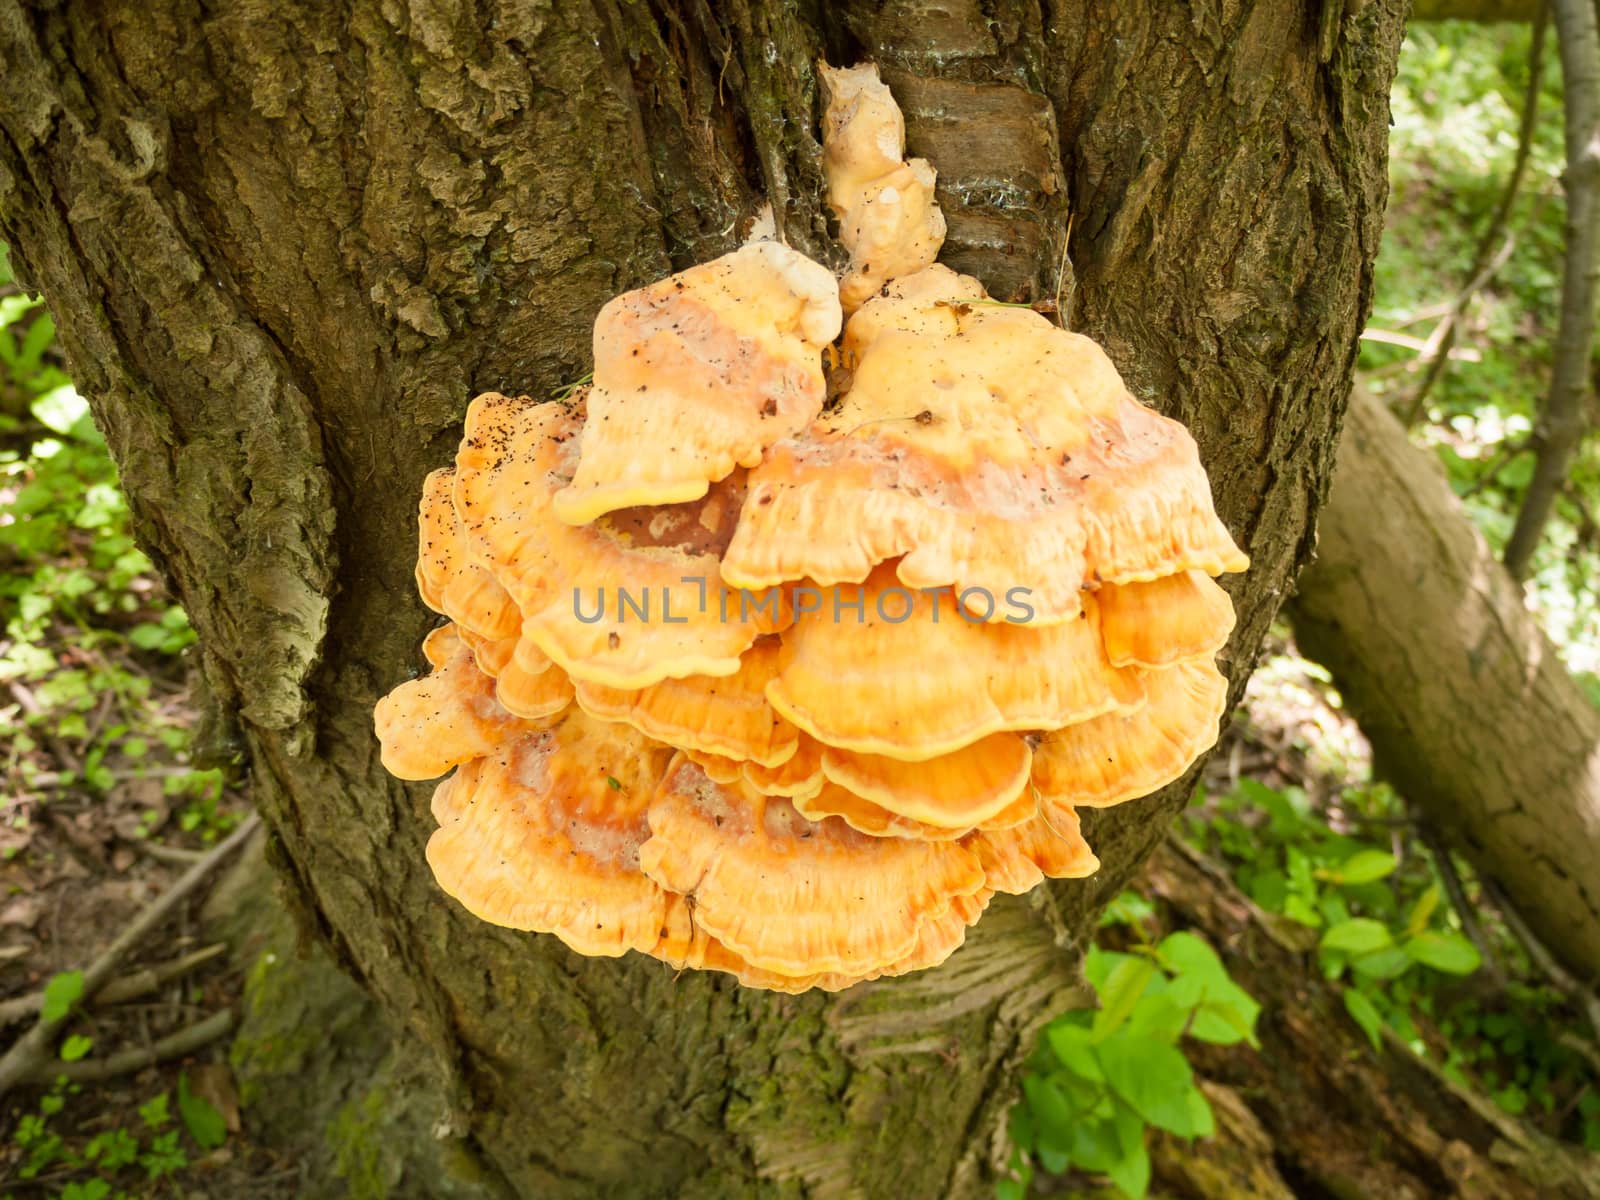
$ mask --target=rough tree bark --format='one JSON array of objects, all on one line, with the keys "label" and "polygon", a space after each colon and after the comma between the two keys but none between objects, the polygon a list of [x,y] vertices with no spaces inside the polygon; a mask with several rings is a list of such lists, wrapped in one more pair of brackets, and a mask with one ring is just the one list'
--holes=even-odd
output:
[{"label": "rough tree bark", "polygon": [[637,960],[585,961],[553,941],[478,924],[438,893],[423,862],[428,790],[387,779],[376,757],[369,706],[412,667],[430,619],[412,593],[413,509],[424,472],[449,457],[467,399],[485,388],[543,394],[585,369],[591,318],[609,295],[727,248],[764,192],[779,202],[790,241],[827,258],[834,253],[820,205],[813,60],[877,56],[907,106],[913,150],[935,155],[953,235],[946,258],[1005,294],[1053,296],[1070,209],[1071,323],[1101,339],[1137,394],[1190,424],[1211,470],[1220,510],[1255,564],[1234,590],[1241,620],[1226,663],[1237,684],[1310,542],[1369,296],[1385,193],[1387,98],[1404,17],[1400,0],[1306,5],[1297,0],[1037,4],[1024,0],[873,4],[425,2],[22,5],[2,0],[0,21],[0,224],[21,276],[43,291],[128,485],[140,529],[201,631],[206,682],[251,762],[257,797],[306,916],[440,1069],[460,1150],[508,1194],[552,1196],[971,1195],[985,1189],[1014,1069],[1039,1022],[1076,992],[1077,949],[1097,907],[1150,851],[1184,795],[1180,787],[1085,824],[1106,865],[1095,879],[996,904],[946,968],[844,994],[786,999]]},{"label": "rough tree bark", "polygon": [[1355,389],[1331,494],[1321,514],[1317,558],[1300,576],[1292,609],[1298,642],[1306,653],[1329,669],[1353,715],[1373,745],[1378,769],[1489,877],[1499,884],[1535,933],[1583,982],[1600,982],[1600,718],[1524,605],[1520,590],[1477,533],[1435,462],[1408,441],[1403,426],[1371,394]]}]

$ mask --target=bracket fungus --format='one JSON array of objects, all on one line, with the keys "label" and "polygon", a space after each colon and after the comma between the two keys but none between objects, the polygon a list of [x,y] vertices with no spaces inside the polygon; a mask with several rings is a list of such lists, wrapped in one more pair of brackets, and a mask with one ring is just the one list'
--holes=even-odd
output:
[{"label": "bracket fungus", "polygon": [[[787,246],[763,240],[611,300],[594,324],[594,381],[553,402],[486,394],[472,401],[454,463],[427,476],[420,505],[417,589],[446,620],[423,644],[432,672],[397,687],[375,710],[384,766],[404,780],[437,777],[428,860],[441,887],[484,921],[554,934],[582,955],[638,953],[776,991],[831,990],[939,964],[958,947],[991,898],[1097,870],[1077,812],[1144,796],[1180,777],[1216,738],[1228,684],[1213,662],[1234,627],[1231,601],[1213,577],[1249,565],[1217,517],[1195,443],[1183,427],[1135,400],[1101,347],[1026,308],[993,303],[978,282],[934,262],[944,235],[929,164],[904,160],[904,121],[873,66],[822,71],[828,93],[824,163],[850,266],[841,280]],[[825,410],[825,354],[846,386]]]}]

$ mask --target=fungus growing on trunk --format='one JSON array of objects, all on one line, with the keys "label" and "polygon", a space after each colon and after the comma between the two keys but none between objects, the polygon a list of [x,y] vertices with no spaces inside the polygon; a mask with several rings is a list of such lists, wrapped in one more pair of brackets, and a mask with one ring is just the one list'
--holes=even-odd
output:
[{"label": "fungus growing on trunk", "polygon": [[[1211,577],[1248,564],[1216,516],[1195,445],[1184,428],[1134,399],[1101,347],[1027,309],[990,302],[978,282],[934,263],[943,234],[928,164],[903,161],[903,121],[873,67],[825,71],[828,192],[853,262],[841,282],[790,248],[762,241],[612,300],[596,320],[594,382],[548,404],[489,393],[472,401],[454,465],[428,476],[420,509],[417,584],[426,604],[450,619],[423,644],[433,671],[394,689],[375,712],[385,766],[403,779],[457,772],[437,787],[428,859],[442,888],[485,921],[555,934],[580,954],[616,956],[634,949],[675,967],[723,971],[749,986],[789,992],[830,989],[937,965],[957,948],[992,896],[1096,871],[1076,810],[1141,797],[1179,777],[1216,738],[1227,684],[1212,662],[1233,628],[1232,603]],[[824,413],[823,350],[847,368],[848,387]]]}]

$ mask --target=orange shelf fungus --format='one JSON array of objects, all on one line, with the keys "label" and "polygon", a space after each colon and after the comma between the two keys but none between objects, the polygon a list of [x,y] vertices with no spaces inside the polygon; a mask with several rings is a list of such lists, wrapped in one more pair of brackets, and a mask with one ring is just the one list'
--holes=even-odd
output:
[{"label": "orange shelf fungus", "polygon": [[[935,966],[955,952],[994,896],[1097,871],[1078,813],[1147,795],[1182,776],[1216,739],[1228,686],[1213,660],[1234,629],[1232,601],[1214,577],[1249,565],[1216,515],[1196,445],[1185,428],[1134,399],[1102,347],[1028,309],[990,301],[979,282],[936,263],[944,232],[930,164],[904,158],[904,120],[874,66],[824,70],[827,195],[852,261],[840,279],[792,249],[765,239],[611,300],[594,323],[594,381],[552,402],[485,393],[470,404],[455,461],[423,481],[416,583],[424,603],[447,619],[423,644],[431,672],[394,688],[374,712],[383,765],[401,779],[438,778],[427,858],[441,887],[479,919],[553,935],[582,955],[639,954],[776,992],[831,991]],[[824,360],[842,367],[825,411]]]}]

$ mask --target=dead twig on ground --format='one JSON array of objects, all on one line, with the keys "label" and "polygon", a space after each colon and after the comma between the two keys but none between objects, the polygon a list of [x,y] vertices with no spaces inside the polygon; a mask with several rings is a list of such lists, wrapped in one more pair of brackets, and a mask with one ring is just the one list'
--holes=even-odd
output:
[{"label": "dead twig on ground", "polygon": [[51,1040],[77,1006],[93,996],[107,983],[121,958],[136,944],[164,920],[237,849],[243,845],[259,826],[259,816],[252,815],[189,870],[166,892],[145,908],[84,971],[81,994],[66,1012],[49,1019],[41,1018],[0,1059],[0,1097],[18,1083],[33,1076],[41,1064],[49,1063]]},{"label": "dead twig on ground", "polygon": [[37,1081],[65,1076],[72,1082],[96,1082],[135,1072],[149,1066],[197,1051],[227,1035],[236,1023],[232,1009],[225,1009],[141,1048],[127,1050],[103,1057],[67,1063],[47,1060],[34,1064],[23,1079]]},{"label": "dead twig on ground", "polygon": [[[225,952],[226,945],[217,943],[170,961],[142,969],[109,981],[91,998],[94,1005],[121,1003],[144,996]],[[0,1001],[0,1026],[11,1024],[39,1012],[43,1007],[44,994],[42,990]]]}]

